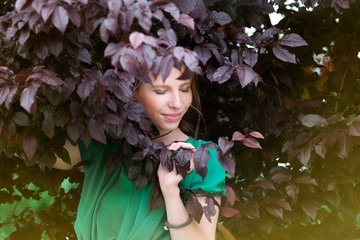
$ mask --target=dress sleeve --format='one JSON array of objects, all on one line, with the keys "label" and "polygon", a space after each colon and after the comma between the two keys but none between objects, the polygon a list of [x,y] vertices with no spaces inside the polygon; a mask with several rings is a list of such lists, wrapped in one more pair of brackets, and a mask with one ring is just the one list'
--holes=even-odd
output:
[{"label": "dress sleeve", "polygon": [[[225,195],[225,170],[219,162],[216,155],[216,149],[209,148],[210,158],[208,164],[207,163],[208,172],[203,181],[202,177],[198,174],[197,174],[195,170],[186,176],[185,179],[180,182],[180,187],[192,190],[196,192],[196,190],[200,190],[209,193],[213,193],[217,195],[219,194],[219,192]],[[201,144],[206,143],[205,141]]]}]

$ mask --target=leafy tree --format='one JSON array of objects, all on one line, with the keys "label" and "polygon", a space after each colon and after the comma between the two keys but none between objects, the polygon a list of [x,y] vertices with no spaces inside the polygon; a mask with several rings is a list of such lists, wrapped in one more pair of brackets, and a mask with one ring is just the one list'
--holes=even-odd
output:
[{"label": "leafy tree", "polygon": [[[66,172],[51,169],[57,155],[69,163],[69,155],[63,147],[66,139],[74,143],[80,138],[88,144],[91,138],[99,142],[118,141],[122,143],[123,155],[110,157],[107,162],[109,172],[124,164],[128,164],[130,174],[139,187],[154,179],[159,157],[171,168],[170,153],[164,150],[161,144],[152,146],[146,133],[153,131],[143,107],[132,100],[132,89],[135,78],[148,83],[147,72],[166,77],[172,67],[184,63],[187,67],[184,78],[190,71],[205,76],[199,78],[204,115],[207,125],[201,136],[218,143],[219,158],[226,170],[235,176],[228,179],[227,196],[222,209],[224,224],[237,239],[359,239],[360,188],[359,183],[360,122],[358,97],[359,93],[359,21],[355,16],[359,13],[360,5],[357,1],[333,0],[289,2],[279,0],[167,1],[67,0],[57,1],[31,0],[3,1],[3,15],[0,20],[0,97],[1,203],[20,201],[20,196],[15,193],[16,189],[26,198],[40,199],[39,193],[46,190],[55,197],[54,204],[40,211],[27,210],[1,222],[1,226],[12,224],[16,229],[11,238],[21,238],[25,235],[37,240],[45,232],[50,239],[75,238],[72,226],[80,193],[81,185],[65,194],[60,186],[63,179],[70,175],[71,182],[81,182],[81,175],[76,169]],[[205,175],[204,164],[207,148],[197,149],[197,170]],[[176,166],[181,173],[187,165],[188,155],[185,151],[175,155],[179,162]],[[268,15],[274,12],[284,15],[283,19],[274,27]],[[161,203],[161,197],[154,187],[153,207]],[[39,187],[39,191],[30,191],[27,186],[30,181]],[[255,29],[253,34],[246,30],[251,27]],[[236,165],[229,159],[230,151]],[[200,209],[188,209],[196,213]]]}]

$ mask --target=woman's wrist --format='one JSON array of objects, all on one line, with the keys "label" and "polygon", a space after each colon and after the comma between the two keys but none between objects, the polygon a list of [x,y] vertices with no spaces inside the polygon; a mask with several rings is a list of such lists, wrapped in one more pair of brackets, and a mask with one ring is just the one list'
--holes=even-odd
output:
[{"label": "woman's wrist", "polygon": [[180,194],[180,190],[178,186],[179,185],[169,185],[163,184],[163,186],[160,186],[160,188],[164,197],[169,196],[178,196]]}]

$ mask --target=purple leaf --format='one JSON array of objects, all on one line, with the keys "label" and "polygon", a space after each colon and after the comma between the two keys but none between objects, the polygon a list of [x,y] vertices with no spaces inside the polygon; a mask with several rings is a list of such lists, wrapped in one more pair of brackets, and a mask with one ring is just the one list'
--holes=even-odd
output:
[{"label": "purple leaf", "polygon": [[197,199],[196,199],[192,197],[188,197],[186,207],[188,211],[195,221],[199,223],[201,219],[203,214],[203,210],[202,206]]},{"label": "purple leaf", "polygon": [[200,59],[203,64],[204,66],[209,59],[210,59],[211,55],[211,53],[209,49],[208,48],[197,45],[193,50],[195,52],[196,52]]},{"label": "purple leaf", "polygon": [[235,216],[235,215],[240,213],[237,209],[228,207],[221,207],[221,210],[222,216],[226,217],[230,217],[228,218]]},{"label": "purple leaf", "polygon": [[171,46],[175,47],[177,43],[177,36],[174,30],[172,29],[167,30],[165,29],[159,29],[157,34],[158,34],[160,39],[166,41]]},{"label": "purple leaf", "polygon": [[122,122],[121,118],[117,115],[113,113],[105,113],[107,114],[103,114],[99,117],[106,122],[113,124],[118,124]]},{"label": "purple leaf", "polygon": [[27,81],[31,80],[32,79],[37,79],[47,84],[52,86],[56,86],[64,84],[64,82],[59,78],[54,76],[48,75],[38,72],[30,75],[26,80]]},{"label": "purple leaf", "polygon": [[194,9],[196,5],[197,1],[195,0],[176,0],[174,1],[177,6],[178,6],[181,11],[182,12],[186,14],[190,14]]},{"label": "purple leaf", "polygon": [[61,6],[59,6],[55,8],[55,9],[52,16],[52,22],[57,29],[58,29],[63,35],[65,31],[69,21],[69,17],[67,11]]},{"label": "purple leaf", "polygon": [[257,140],[252,138],[246,138],[241,141],[245,146],[252,148],[257,148],[262,149],[262,148]]},{"label": "purple leaf", "polygon": [[231,58],[230,56],[231,62],[234,65],[240,64],[238,63],[240,62],[238,61],[242,61],[240,57],[240,60],[239,59],[239,55],[241,54],[242,56],[242,50],[240,49],[232,49],[231,54]]},{"label": "purple leaf", "polygon": [[135,49],[137,49],[144,41],[144,39],[145,35],[143,33],[139,32],[134,32],[130,34],[129,39],[131,46]]},{"label": "purple leaf", "polygon": [[235,164],[232,158],[228,155],[224,156],[220,159],[219,160],[220,164],[222,165],[225,170],[233,176],[235,176]]},{"label": "purple leaf", "polygon": [[255,49],[253,48],[248,48],[246,49],[245,49],[243,53],[244,61],[244,62],[252,68],[254,67],[258,60],[258,55]]},{"label": "purple leaf", "polygon": [[251,135],[253,137],[257,138],[264,139],[264,136],[260,133],[256,131],[253,131],[248,134]]},{"label": "purple leaf", "polygon": [[90,54],[86,48],[81,48],[79,51],[77,58],[81,61],[90,65],[92,64],[92,59]]},{"label": "purple leaf", "polygon": [[22,45],[27,41],[30,35],[30,29],[28,28],[24,28],[26,29],[22,29],[21,34],[20,32],[19,43]]},{"label": "purple leaf", "polygon": [[15,3],[15,7],[16,11],[20,12],[25,9],[29,7],[31,3],[31,1],[23,0],[17,0]]},{"label": "purple leaf", "polygon": [[32,113],[32,108],[35,103],[36,103],[36,99],[35,96],[38,89],[40,85],[37,83],[33,82],[32,85],[24,89],[22,92],[20,100],[20,104],[24,109],[30,113]]},{"label": "purple leaf", "polygon": [[180,16],[180,12],[177,6],[173,3],[169,3],[167,4],[166,4],[160,7],[164,10],[164,11],[170,13],[172,17],[176,20],[178,20]]},{"label": "purple leaf", "polygon": [[35,53],[39,58],[43,60],[47,57],[49,53],[48,49],[46,45],[43,41],[40,41],[36,43],[34,48]]},{"label": "purple leaf", "polygon": [[266,29],[262,35],[261,33],[261,39],[262,41],[266,41],[273,38],[275,35],[280,33],[280,30],[279,29],[275,27],[271,27],[271,28]]},{"label": "purple leaf", "polygon": [[206,167],[200,169],[196,169],[196,173],[201,176],[203,181],[204,181],[205,177],[207,176],[208,170],[207,166],[204,166]]},{"label": "purple leaf", "polygon": [[125,129],[125,138],[127,142],[131,145],[136,145],[138,142],[138,133],[131,123],[128,123],[126,128]]},{"label": "purple leaf", "polygon": [[149,180],[147,176],[145,175],[139,175],[135,180],[135,185],[136,189],[140,189],[146,186],[147,185]]},{"label": "purple leaf", "polygon": [[77,92],[80,97],[82,100],[83,101],[93,92],[95,87],[96,81],[96,79],[94,78],[85,77],[82,79],[82,83],[78,85]]},{"label": "purple leaf", "polygon": [[304,175],[302,176],[301,176],[295,179],[295,183],[304,184],[310,184],[315,186],[319,186],[318,185],[315,179],[308,175]]},{"label": "purple leaf", "polygon": [[220,137],[218,140],[218,144],[221,151],[222,151],[222,155],[224,155],[228,154],[232,147],[233,147],[234,143],[234,142],[228,140],[224,137]]},{"label": "purple leaf", "polygon": [[304,39],[300,36],[299,35],[294,33],[289,33],[291,34],[284,35],[278,42],[280,45],[292,47],[306,46],[308,45]]},{"label": "purple leaf", "polygon": [[10,87],[8,86],[4,86],[6,87],[0,88],[0,105],[2,105],[5,101],[10,91]]},{"label": "purple leaf", "polygon": [[11,102],[12,104],[13,99],[15,96],[17,92],[18,88],[18,86],[14,86],[10,88],[10,92],[7,95],[7,97],[5,101],[5,106],[9,111],[10,107]]},{"label": "purple leaf", "polygon": [[348,0],[334,0],[336,4],[338,4],[340,7],[345,9],[350,8],[350,5]]},{"label": "purple leaf", "polygon": [[61,52],[63,48],[63,42],[57,37],[49,37],[51,36],[47,37],[47,46],[50,53],[57,57],[58,57]]},{"label": "purple leaf", "polygon": [[[105,22],[103,22],[100,27],[99,31],[100,33],[100,37],[103,42],[107,43],[109,38],[109,34],[110,36],[109,32],[106,27],[104,23]],[[110,43],[110,44],[109,43],[106,49],[108,49],[109,45],[112,44],[114,43]]]},{"label": "purple leaf", "polygon": [[317,214],[319,208],[317,204],[313,199],[307,198],[308,199],[303,199],[301,203],[301,207],[304,212],[313,220],[315,220],[317,215]]},{"label": "purple leaf", "polygon": [[206,145],[201,145],[199,148],[198,147],[194,153],[193,160],[194,158],[194,165],[196,170],[205,168],[207,165],[210,158],[210,153],[208,147],[204,146]]},{"label": "purple leaf", "polygon": [[182,148],[180,148],[180,149],[175,155],[175,159],[176,159],[179,166],[182,167],[189,163],[191,158],[191,150]]},{"label": "purple leaf", "polygon": [[161,164],[165,167],[170,171],[172,171],[174,166],[171,158],[173,153],[169,150],[167,148],[163,148],[160,152],[159,156]]},{"label": "purple leaf", "polygon": [[274,55],[279,59],[285,62],[288,62],[296,64],[296,59],[295,54],[290,53],[288,50],[279,45],[275,45],[272,50],[273,50]]},{"label": "purple leaf", "polygon": [[173,56],[169,55],[161,59],[160,71],[159,74],[161,75],[162,79],[166,79],[169,75],[174,65],[174,61]]},{"label": "purple leaf", "polygon": [[218,61],[221,65],[224,63],[224,56],[221,54],[219,52],[216,48],[210,48],[210,50],[214,55]]},{"label": "purple leaf", "polygon": [[[139,24],[146,32],[149,32],[153,23],[151,17],[152,19],[152,13],[149,6],[149,1],[138,1],[138,7],[140,10],[141,11],[136,11],[130,10],[133,14],[135,12],[135,14]],[[138,14],[136,14],[138,12],[140,13]],[[128,9],[127,14],[129,11]]]},{"label": "purple leaf", "polygon": [[83,121],[82,122],[81,118],[78,118],[75,122],[74,124],[71,124],[67,126],[67,133],[70,138],[74,141],[76,142],[79,138],[79,137],[83,135],[85,129]]},{"label": "purple leaf", "polygon": [[225,25],[231,22],[232,22],[232,20],[230,16],[226,13],[224,12],[210,11],[212,12],[208,13],[207,20],[211,22],[215,22],[219,24],[220,25]]},{"label": "purple leaf", "polygon": [[90,119],[89,126],[89,131],[92,138],[96,140],[105,144],[106,144],[106,138],[104,130],[104,125],[105,127],[104,121],[100,120],[92,119]]},{"label": "purple leaf", "polygon": [[235,131],[232,136],[232,141],[243,141],[241,140],[245,139],[245,135],[244,135],[240,132],[239,131]]},{"label": "purple leaf", "polygon": [[184,14],[180,14],[178,21],[178,22],[186,27],[193,32],[195,31],[194,23],[194,19],[188,15]]},{"label": "purple leaf", "polygon": [[70,19],[77,28],[79,28],[81,24],[81,17],[79,13],[75,7],[70,5],[65,5],[65,7],[67,11],[67,13]]},{"label": "purple leaf", "polygon": [[[204,213],[208,221],[211,222],[211,217],[215,216],[216,212],[214,200],[215,201],[214,197],[211,194],[211,197],[209,197],[207,196],[205,200],[206,205],[203,207],[204,211]],[[219,206],[218,203],[217,206]]]},{"label": "purple leaf", "polygon": [[252,44],[253,42],[253,41],[247,34],[243,33],[238,33],[235,37],[235,39],[233,39],[237,42],[242,43]]},{"label": "purple leaf", "polygon": [[234,205],[236,198],[236,194],[234,190],[229,186],[225,186],[226,196],[226,197],[232,207]]},{"label": "purple leaf", "polygon": [[214,81],[219,82],[217,83],[221,84],[229,80],[231,77],[234,71],[234,69],[233,67],[228,65],[224,65],[217,69],[213,76]]},{"label": "purple leaf", "polygon": [[242,88],[246,87],[246,86],[257,78],[257,75],[252,68],[248,67],[249,66],[242,64],[240,64],[236,66],[236,72],[240,83],[242,87]]},{"label": "purple leaf", "polygon": [[41,11],[41,15],[45,23],[48,19],[53,13],[57,3],[57,1],[53,1],[51,2],[47,2],[44,6]]},{"label": "purple leaf", "polygon": [[199,66],[199,58],[196,53],[188,50],[188,51],[185,52],[184,56],[184,60],[185,64],[191,71],[196,73],[198,74],[202,74],[202,70]]},{"label": "purple leaf", "polygon": [[31,160],[34,155],[36,151],[37,145],[37,141],[34,135],[31,134],[27,136],[23,139],[23,141],[22,145],[25,153],[28,159]]}]

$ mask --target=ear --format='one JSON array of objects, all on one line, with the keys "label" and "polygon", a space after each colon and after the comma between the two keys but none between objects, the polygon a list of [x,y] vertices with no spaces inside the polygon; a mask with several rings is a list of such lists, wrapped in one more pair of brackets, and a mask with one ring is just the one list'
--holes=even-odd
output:
[{"label": "ear", "polygon": [[137,91],[135,91],[137,90],[133,91],[132,95],[132,99],[133,101],[137,101]]}]

